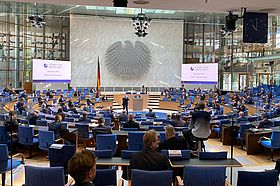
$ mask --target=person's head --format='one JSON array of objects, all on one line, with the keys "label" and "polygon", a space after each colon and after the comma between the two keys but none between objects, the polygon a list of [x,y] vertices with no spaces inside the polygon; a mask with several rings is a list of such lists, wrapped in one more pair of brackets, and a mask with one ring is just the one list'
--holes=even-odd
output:
[{"label": "person's head", "polygon": [[133,114],[129,114],[128,116],[128,120],[131,121],[134,119],[134,115]]},{"label": "person's head", "polygon": [[10,111],[9,114],[12,119],[17,119],[17,116],[16,111]]},{"label": "person's head", "polygon": [[88,150],[83,150],[83,151],[75,153],[73,157],[69,160],[68,165],[68,171],[72,178],[74,178],[75,182],[77,183],[81,183],[86,182],[93,181],[96,175],[96,160],[93,154]]},{"label": "person's head", "polygon": [[149,112],[152,112],[153,111],[152,108],[149,108]]},{"label": "person's head", "polygon": [[100,125],[104,125],[104,119],[102,118],[98,118],[98,124]]},{"label": "person's head", "polygon": [[62,113],[63,112],[62,108],[59,108],[57,112],[58,113]]},{"label": "person's head", "polygon": [[60,97],[63,98],[63,95],[61,93]]},{"label": "person's head", "polygon": [[123,109],[122,114],[127,114],[125,110],[124,111]]},{"label": "person's head", "polygon": [[245,116],[244,112],[240,111],[242,112],[239,112],[239,117],[244,117]]},{"label": "person's head", "polygon": [[173,137],[175,137],[175,130],[173,126],[171,125],[167,125],[165,128],[165,134],[167,139],[169,139]]},{"label": "person's head", "polygon": [[87,118],[88,114],[87,112],[83,112],[82,114],[83,118]]},{"label": "person's head", "polygon": [[62,119],[61,115],[57,114],[56,114],[55,118],[55,122],[61,122],[62,120]]},{"label": "person's head", "polygon": [[106,112],[110,112],[110,107],[107,107],[106,110]]},{"label": "person's head", "polygon": [[38,110],[34,110],[33,114],[37,116],[38,116],[39,112]]},{"label": "person's head", "polygon": [[153,150],[156,150],[158,148],[158,144],[159,142],[157,134],[155,130],[150,130],[146,132],[145,133],[143,137],[144,146],[145,148],[149,148]]},{"label": "person's head", "polygon": [[204,102],[200,102],[198,105],[198,109],[200,110],[204,110],[205,108],[205,103]]}]

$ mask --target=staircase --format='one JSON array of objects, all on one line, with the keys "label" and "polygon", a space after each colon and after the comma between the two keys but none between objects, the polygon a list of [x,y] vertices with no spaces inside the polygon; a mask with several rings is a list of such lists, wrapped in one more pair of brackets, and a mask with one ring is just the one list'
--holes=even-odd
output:
[{"label": "staircase", "polygon": [[159,106],[160,94],[152,93],[154,94],[150,94],[149,97],[148,108],[156,109],[160,107]]}]

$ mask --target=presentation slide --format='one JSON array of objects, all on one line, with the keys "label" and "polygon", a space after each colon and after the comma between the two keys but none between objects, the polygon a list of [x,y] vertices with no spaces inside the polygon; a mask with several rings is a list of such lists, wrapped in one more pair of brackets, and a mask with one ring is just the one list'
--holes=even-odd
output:
[{"label": "presentation slide", "polygon": [[35,83],[37,83],[44,82],[42,83],[49,82],[58,82],[62,83],[67,82],[68,84],[71,80],[71,62],[69,61],[46,60],[37,59],[33,59],[33,65],[32,67],[33,71],[32,75],[34,84]]},{"label": "presentation slide", "polygon": [[217,84],[218,80],[218,63],[199,63],[195,64],[182,64],[181,79],[182,83],[185,84]]}]

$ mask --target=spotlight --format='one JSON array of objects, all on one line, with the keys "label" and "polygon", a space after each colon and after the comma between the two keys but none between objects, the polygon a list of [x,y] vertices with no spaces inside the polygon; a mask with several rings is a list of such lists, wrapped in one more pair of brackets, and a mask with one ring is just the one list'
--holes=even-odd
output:
[{"label": "spotlight", "polygon": [[236,22],[238,19],[238,15],[233,15],[232,11],[231,13],[230,11],[228,16],[226,16],[225,29],[227,32],[231,32],[235,31],[236,27]]},{"label": "spotlight", "polygon": [[126,0],[113,0],[113,6],[116,7],[127,7],[128,1]]},{"label": "spotlight", "polygon": [[147,30],[150,24],[151,20],[149,17],[147,17],[143,12],[142,14],[142,10],[141,8],[141,13],[140,13],[135,17],[133,17],[131,18],[133,22],[133,25],[135,29],[136,30],[138,31],[134,33],[139,37],[146,37],[144,36],[148,35]]}]

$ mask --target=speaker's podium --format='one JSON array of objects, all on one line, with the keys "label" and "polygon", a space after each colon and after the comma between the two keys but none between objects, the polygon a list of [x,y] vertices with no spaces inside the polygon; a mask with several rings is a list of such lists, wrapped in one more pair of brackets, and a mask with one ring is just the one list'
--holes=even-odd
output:
[{"label": "speaker's podium", "polygon": [[143,111],[143,98],[133,98],[133,111]]}]

